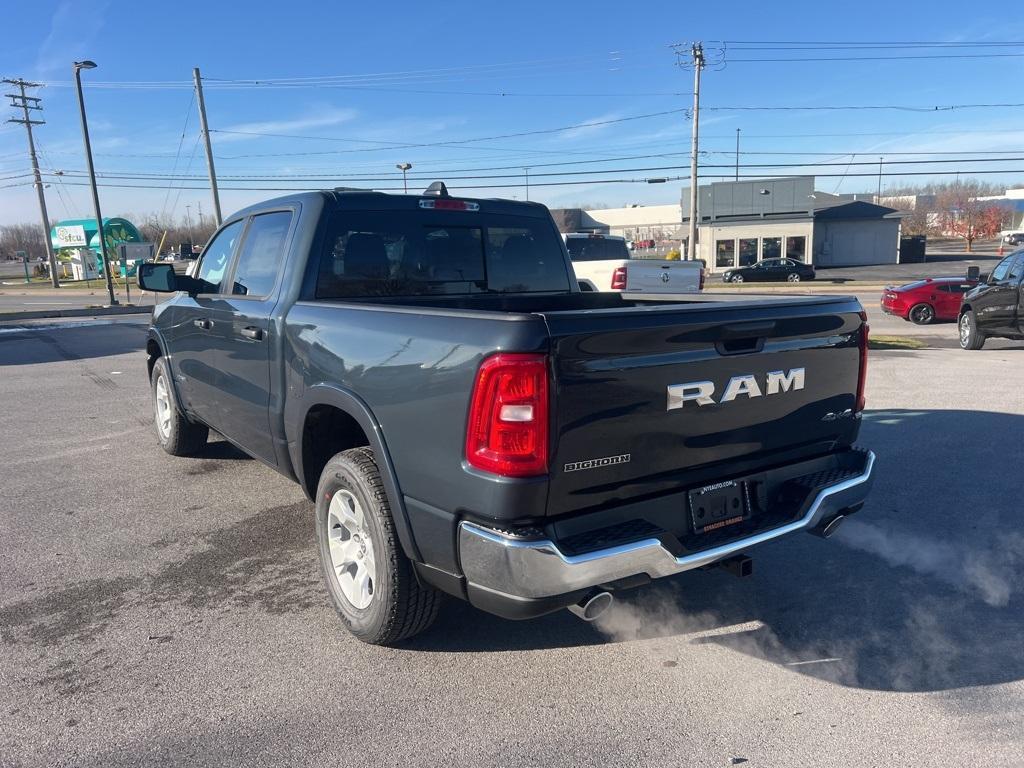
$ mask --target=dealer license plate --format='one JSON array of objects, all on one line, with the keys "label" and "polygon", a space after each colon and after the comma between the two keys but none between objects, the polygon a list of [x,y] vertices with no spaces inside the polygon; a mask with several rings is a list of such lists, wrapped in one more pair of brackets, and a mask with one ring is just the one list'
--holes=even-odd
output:
[{"label": "dealer license plate", "polygon": [[749,517],[749,511],[746,503],[743,485],[735,481],[728,481],[714,484],[689,491],[689,500],[694,532],[705,533],[741,522]]}]

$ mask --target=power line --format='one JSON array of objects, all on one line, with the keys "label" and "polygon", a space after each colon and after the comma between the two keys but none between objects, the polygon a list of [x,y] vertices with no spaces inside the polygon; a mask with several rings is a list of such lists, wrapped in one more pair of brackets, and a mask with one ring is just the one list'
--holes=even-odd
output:
[{"label": "power line", "polygon": [[[340,174],[314,174],[223,175],[224,180],[270,182],[284,180],[308,182],[320,182],[343,178],[353,182],[393,182],[397,175],[392,173],[383,176]],[[679,165],[543,172],[533,173],[534,178],[587,176],[611,173],[639,173],[680,170],[690,167]],[[1024,161],[1023,155],[988,158],[955,158],[896,160],[886,161],[885,166],[948,165],[954,163],[1000,163]],[[749,163],[743,166],[748,169],[777,169],[866,166],[875,166],[878,162],[874,160],[852,161],[824,161],[800,163]],[[506,173],[462,176],[437,172],[427,175],[419,174],[407,176],[409,181],[429,182],[441,176],[446,181],[521,178],[523,169],[519,166],[517,173]],[[107,172],[98,175],[107,179],[138,180],[201,180],[201,175],[168,176],[164,174],[133,172],[117,173]],[[734,167],[732,163],[701,163],[699,170],[710,170]],[[71,171],[64,174],[83,175],[83,171]]]},{"label": "power line", "polygon": [[[187,108],[183,127],[176,152],[174,156],[174,164],[172,170],[172,174],[176,172],[183,144],[187,131],[195,98],[195,92],[194,89],[191,93],[189,104]],[[162,219],[165,214],[171,191],[171,185],[168,185],[165,195],[160,215]]]},{"label": "power line", "polygon": [[1024,107],[1024,103],[971,103],[969,104],[958,104],[925,106],[887,105],[829,105],[807,106],[717,106],[701,107],[705,109],[715,111],[829,111],[890,110],[926,113],[942,112],[969,109],[1006,108],[1015,108]]},{"label": "power line", "polygon": [[[1024,173],[1024,167],[1008,169],[978,169],[907,171],[882,172],[882,177],[937,176],[965,176],[1020,173]],[[531,183],[531,187],[553,187],[583,185],[651,183],[647,178],[610,178]],[[323,187],[307,187],[234,186],[221,188],[226,190],[268,192],[272,191],[293,192],[314,191]],[[449,185],[454,189],[522,189],[522,182],[509,184]],[[845,173],[815,173],[816,178],[855,177],[878,178],[878,171],[869,172]],[[102,187],[136,189],[164,189],[164,185],[126,184],[98,184]],[[735,176],[730,165],[729,170],[722,173],[705,174],[705,178],[730,179]],[[775,173],[772,178],[800,178],[809,174]],[[402,186],[375,186],[374,191],[402,191]],[[178,190],[207,190],[208,186],[179,186]],[[739,178],[764,179],[764,174],[741,174]],[[661,177],[667,182],[687,180],[687,176]],[[22,182],[17,184],[0,185],[0,188],[27,186],[32,182]],[[82,186],[88,183],[84,182],[66,182],[73,186]]]},{"label": "power line", "polygon": [[825,57],[787,57],[765,58],[728,58],[727,63],[771,63],[806,62],[854,61],[867,63],[884,60],[919,60],[966,59],[1018,58],[1024,57],[1024,53],[986,53],[984,54],[937,54],[882,56],[874,55],[869,57],[857,56]]}]

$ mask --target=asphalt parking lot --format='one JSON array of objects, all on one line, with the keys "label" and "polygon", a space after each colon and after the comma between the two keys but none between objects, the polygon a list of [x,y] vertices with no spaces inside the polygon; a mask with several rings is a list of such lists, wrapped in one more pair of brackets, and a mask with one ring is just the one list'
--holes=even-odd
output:
[{"label": "asphalt parking lot", "polygon": [[945,349],[873,351],[862,443],[878,453],[878,476],[870,503],[829,542],[800,534],[757,549],[754,577],[739,580],[720,572],[688,573],[622,599],[599,628],[564,612],[526,623],[510,623],[449,602],[434,628],[398,650],[363,646],[343,632],[322,591],[315,556],[311,507],[296,486],[223,442],[210,442],[202,459],[174,459],[162,453],[154,436],[143,355],[141,317],[0,333],[0,459],[4,480],[0,508],[0,766],[317,765],[329,766],[728,765],[737,758],[752,766],[1018,765],[1024,722],[1024,520],[1020,517],[1021,437],[1024,432],[1024,344],[1007,342],[973,353]]}]

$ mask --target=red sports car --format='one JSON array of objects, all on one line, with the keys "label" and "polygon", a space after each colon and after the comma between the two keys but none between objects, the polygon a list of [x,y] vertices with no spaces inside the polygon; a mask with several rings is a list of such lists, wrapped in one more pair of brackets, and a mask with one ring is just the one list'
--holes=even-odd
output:
[{"label": "red sports car", "polygon": [[956,321],[963,294],[977,286],[978,280],[951,278],[930,278],[895,287],[887,286],[882,292],[881,307],[884,312],[901,317],[916,324],[923,325],[939,320]]}]

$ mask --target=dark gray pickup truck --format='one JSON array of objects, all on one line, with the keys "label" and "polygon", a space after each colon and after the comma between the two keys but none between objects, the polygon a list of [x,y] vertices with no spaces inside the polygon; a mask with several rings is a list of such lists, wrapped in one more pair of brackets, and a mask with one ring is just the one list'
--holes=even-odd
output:
[{"label": "dark gray pickup truck", "polygon": [[253,206],[228,218],[203,251],[195,278],[176,275],[168,264],[142,264],[140,281],[145,289],[176,294],[155,308],[147,348],[159,441],[174,456],[200,453],[211,429],[301,485],[315,504],[319,552],[329,596],[347,627],[364,642],[393,644],[429,626],[444,592],[507,618],[528,618],[566,607],[590,620],[607,608],[614,592],[683,571],[720,564],[743,573],[749,546],[800,530],[826,535],[863,504],[872,479],[873,453],[855,448],[863,402],[868,330],[861,307],[853,297],[757,297],[694,295],[678,301],[632,299],[619,293],[580,292],[564,245],[546,207],[526,202],[453,198],[437,183],[420,196],[342,190],[299,194]]}]

